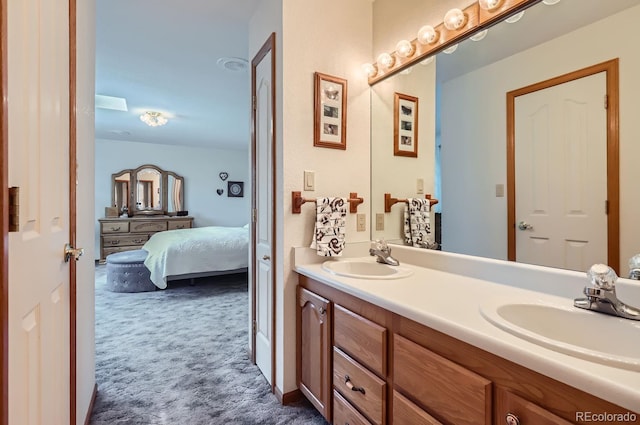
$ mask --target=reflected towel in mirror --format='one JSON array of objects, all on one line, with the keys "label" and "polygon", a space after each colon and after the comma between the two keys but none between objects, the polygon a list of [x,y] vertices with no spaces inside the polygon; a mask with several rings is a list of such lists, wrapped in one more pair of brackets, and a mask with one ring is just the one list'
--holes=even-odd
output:
[{"label": "reflected towel in mirror", "polygon": [[405,206],[404,215],[404,233],[405,243],[414,247],[429,248],[433,242],[433,238],[431,234],[430,211],[430,204],[428,199],[412,198],[408,198]]}]

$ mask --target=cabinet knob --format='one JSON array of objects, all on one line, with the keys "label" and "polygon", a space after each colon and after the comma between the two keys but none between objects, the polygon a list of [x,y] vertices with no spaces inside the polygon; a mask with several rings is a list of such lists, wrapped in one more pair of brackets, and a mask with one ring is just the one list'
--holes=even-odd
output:
[{"label": "cabinet knob", "polygon": [[520,421],[519,418],[515,415],[509,412],[506,416],[505,419],[506,424],[509,425],[520,425]]}]

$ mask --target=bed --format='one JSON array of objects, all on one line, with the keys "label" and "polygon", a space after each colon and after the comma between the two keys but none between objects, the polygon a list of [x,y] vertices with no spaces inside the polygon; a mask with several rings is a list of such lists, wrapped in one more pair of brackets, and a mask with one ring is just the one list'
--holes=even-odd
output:
[{"label": "bed", "polygon": [[159,288],[163,289],[167,287],[167,281],[242,272],[247,271],[248,266],[249,226],[237,227],[210,226],[205,227],[164,231],[153,235],[142,248],[148,253],[144,263],[151,273],[151,281]]}]

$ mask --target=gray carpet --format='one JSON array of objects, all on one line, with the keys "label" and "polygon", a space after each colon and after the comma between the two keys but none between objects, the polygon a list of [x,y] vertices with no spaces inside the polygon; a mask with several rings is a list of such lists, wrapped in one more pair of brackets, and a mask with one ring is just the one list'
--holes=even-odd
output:
[{"label": "gray carpet", "polygon": [[238,424],[327,424],[307,400],[292,406],[280,405],[263,376],[248,359],[248,295],[246,274],[223,276],[198,280],[195,286],[189,286],[186,282],[171,284],[168,290],[140,293],[115,293],[104,290],[106,278],[104,265],[96,267],[96,375],[98,394],[90,421],[90,425],[185,425]]}]

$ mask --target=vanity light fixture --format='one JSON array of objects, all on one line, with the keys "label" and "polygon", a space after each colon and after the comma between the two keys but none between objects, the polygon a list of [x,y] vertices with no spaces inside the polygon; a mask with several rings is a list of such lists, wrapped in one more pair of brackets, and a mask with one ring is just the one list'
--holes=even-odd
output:
[{"label": "vanity light fixture", "polygon": [[411,67],[409,67],[405,69],[401,71],[400,70],[400,74],[405,75],[409,75],[412,71],[413,68]]},{"label": "vanity light fixture", "polygon": [[458,44],[455,44],[450,47],[444,50],[443,49],[443,53],[447,54],[451,54],[457,50],[458,46]]},{"label": "vanity light fixture", "polygon": [[431,64],[434,60],[435,56],[431,56],[421,61],[420,64],[425,66]]},{"label": "vanity light fixture", "polygon": [[489,11],[493,11],[499,8],[504,2],[504,0],[478,0],[479,7],[484,10]]},{"label": "vanity light fixture", "polygon": [[522,11],[509,17],[510,18],[505,19],[505,22],[510,23],[515,23],[519,21],[523,16],[525,12],[524,10]]},{"label": "vanity light fixture", "polygon": [[560,0],[543,0],[542,2],[546,5],[554,5],[560,2]]},{"label": "vanity light fixture", "polygon": [[391,68],[394,64],[395,62],[395,58],[388,53],[385,52],[380,54],[377,59],[377,63],[379,67],[383,69],[387,69]]},{"label": "vanity light fixture", "polygon": [[443,23],[445,27],[449,30],[459,30],[464,27],[467,22],[467,16],[461,9],[455,8],[450,10],[445,14]]},{"label": "vanity light fixture", "polygon": [[418,30],[417,39],[421,44],[425,45],[429,44],[433,44],[437,42],[439,38],[439,32],[435,30],[431,25],[425,25]]},{"label": "vanity light fixture", "polygon": [[146,124],[152,127],[163,126],[168,122],[168,119],[159,112],[153,111],[146,111],[144,114],[140,115],[140,120]]},{"label": "vanity light fixture", "polygon": [[485,30],[478,32],[469,38],[473,41],[479,41],[485,38],[488,32],[488,29],[485,29]]},{"label": "vanity light fixture", "polygon": [[377,66],[374,64],[368,63],[366,63],[362,65],[362,69],[365,74],[370,78],[375,76],[377,73]]},{"label": "vanity light fixture", "polygon": [[402,40],[397,43],[396,48],[396,52],[397,56],[399,56],[403,58],[407,58],[413,55],[415,51],[413,44],[410,41],[406,40]]}]

